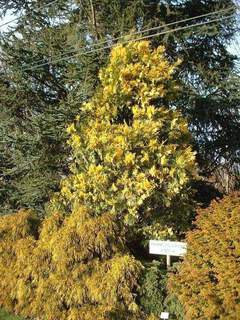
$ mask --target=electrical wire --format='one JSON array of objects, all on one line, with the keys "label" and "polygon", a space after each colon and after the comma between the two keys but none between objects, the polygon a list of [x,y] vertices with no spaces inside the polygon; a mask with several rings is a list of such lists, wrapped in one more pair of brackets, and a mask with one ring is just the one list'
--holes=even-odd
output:
[{"label": "electrical wire", "polygon": [[[159,29],[163,29],[165,28],[173,25],[191,21],[197,19],[207,17],[213,15],[227,12],[232,10],[236,7],[234,6],[231,7],[215,11],[209,13],[196,16],[189,18],[184,19],[177,21],[176,21],[162,25],[138,31],[132,33],[131,36],[135,36],[136,35],[141,34],[152,31],[155,31]],[[63,57],[67,54],[72,54],[79,51],[80,49],[84,49],[85,47],[84,46],[80,47],[80,48],[72,50],[66,50],[62,55],[58,56],[52,56],[52,58],[59,58]],[[100,42],[92,44],[93,47],[106,44],[109,43],[109,40],[105,40]],[[27,65],[35,65],[40,63],[40,64],[46,60],[44,59],[40,59],[31,63]],[[116,41],[126,37],[126,35],[123,35],[118,37],[110,39],[112,41]]]},{"label": "electrical wire", "polygon": [[[60,0],[56,0],[54,1],[53,1],[47,4],[40,7],[36,10],[37,12],[42,10],[43,9],[44,9],[58,2]],[[19,20],[20,17],[15,17],[17,18],[14,18],[2,24],[0,24],[0,28],[1,28],[9,24],[18,20]],[[32,13],[28,13],[28,14],[25,15],[27,16],[32,15],[30,14]]]},{"label": "electrical wire", "polygon": [[[130,42],[133,42],[146,39],[149,39],[153,37],[162,35],[179,31],[193,28],[195,27],[204,25],[215,22],[220,21],[234,17],[234,13],[233,15],[223,17],[210,20],[209,21],[201,22],[194,24],[180,27],[173,29],[167,30],[153,34],[137,38],[124,41],[121,42],[121,44],[126,44]],[[93,53],[107,49],[113,48],[112,47],[117,44],[112,44],[114,45],[110,45],[91,50],[87,51],[79,52],[73,55],[69,56],[65,56],[55,60],[39,64],[33,65],[30,64],[30,67],[26,66],[22,69],[23,73],[25,71],[32,71],[37,69],[37,68],[51,64],[55,64],[70,58],[76,57],[80,55],[84,55]],[[130,35],[127,36],[131,36],[131,33]]]}]

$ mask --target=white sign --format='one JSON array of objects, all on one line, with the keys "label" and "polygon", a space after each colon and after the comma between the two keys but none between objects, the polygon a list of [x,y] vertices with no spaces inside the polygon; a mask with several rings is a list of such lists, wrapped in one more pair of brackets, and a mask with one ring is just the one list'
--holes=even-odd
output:
[{"label": "white sign", "polygon": [[167,312],[161,312],[160,319],[169,319],[169,313]]},{"label": "white sign", "polygon": [[171,256],[183,256],[186,254],[187,248],[187,244],[184,242],[170,241],[150,240],[149,245],[149,253],[152,254],[164,255]]}]

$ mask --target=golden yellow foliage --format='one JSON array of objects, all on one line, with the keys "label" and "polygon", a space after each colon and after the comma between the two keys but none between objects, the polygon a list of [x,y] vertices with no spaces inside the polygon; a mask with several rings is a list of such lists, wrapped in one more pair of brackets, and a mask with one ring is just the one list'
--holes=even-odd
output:
[{"label": "golden yellow foliage", "polygon": [[[135,301],[134,294],[138,286],[137,280],[142,268],[140,263],[130,256],[124,246],[124,229],[120,227],[113,215],[109,213],[94,217],[84,208],[79,208],[69,216],[64,218],[58,214],[53,214],[43,222],[38,240],[32,238],[29,227],[32,216],[29,212],[20,212],[12,216],[0,218],[0,264],[1,276],[0,287],[1,291],[0,304],[9,310],[19,313],[24,316],[31,316],[46,319],[90,319],[94,314],[95,319],[112,319],[112,313],[120,314],[119,319],[132,319],[141,313]],[[10,228],[15,229],[13,235]]]},{"label": "golden yellow foliage", "polygon": [[186,320],[207,320],[222,319],[235,320],[240,319],[240,238],[240,221],[239,217],[240,211],[240,193],[236,193],[226,196],[220,201],[213,201],[209,208],[199,211],[196,223],[196,229],[188,233],[188,251],[186,257],[177,274],[172,276],[169,285],[173,293],[177,295],[184,307],[186,315]]},{"label": "golden yellow foliage", "polygon": [[[1,277],[0,286],[0,305],[4,305],[5,309],[11,311],[15,300],[18,297],[21,301],[23,298],[24,292],[17,292],[16,287],[17,287],[18,277],[21,271],[21,270],[29,256],[25,256],[27,246],[31,247],[35,240],[38,221],[34,214],[30,211],[22,210],[15,214],[4,216],[0,218],[0,273]],[[20,260],[24,260],[24,264],[18,270],[17,265]],[[28,249],[26,253],[29,253]]]},{"label": "golden yellow foliage", "polygon": [[[90,208],[99,214],[108,211],[123,218],[127,225],[138,226],[140,220],[143,231],[146,226],[149,232],[152,224],[151,216],[168,229],[172,227],[173,221],[169,221],[169,211],[177,216],[179,211],[183,211],[184,201],[187,202],[188,184],[196,172],[195,156],[189,145],[189,134],[186,122],[179,112],[164,108],[162,98],[166,99],[177,90],[172,77],[174,70],[178,63],[170,64],[165,57],[164,48],[160,47],[153,50],[147,41],[129,43],[127,46],[119,45],[112,50],[108,66],[100,72],[101,85],[95,96],[88,102],[82,106],[83,121],[78,120],[67,129],[70,134],[69,143],[73,149],[74,163],[71,168],[73,174],[62,182],[61,194],[64,202],[74,208],[75,201],[86,204]],[[154,203],[154,207],[159,209],[160,214],[156,217],[154,210],[149,215],[150,203]],[[168,208],[167,215],[164,208]],[[146,225],[142,224],[144,220]]]}]

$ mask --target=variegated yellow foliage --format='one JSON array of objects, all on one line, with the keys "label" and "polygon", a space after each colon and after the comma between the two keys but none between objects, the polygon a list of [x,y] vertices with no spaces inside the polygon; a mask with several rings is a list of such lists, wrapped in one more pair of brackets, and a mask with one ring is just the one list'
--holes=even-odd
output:
[{"label": "variegated yellow foliage", "polygon": [[[153,50],[147,41],[130,43],[126,46],[118,45],[112,51],[109,64],[100,74],[101,86],[93,99],[82,106],[82,117],[68,127],[68,131],[70,135],[69,143],[73,149],[74,163],[71,168],[73,174],[62,182],[61,194],[66,204],[73,207],[82,202],[98,214],[108,211],[122,218],[128,226],[139,226],[139,221],[144,232],[145,227],[150,231],[153,220],[161,224],[161,231],[171,228],[175,218],[183,210],[183,217],[188,209],[184,208],[184,202],[187,202],[188,184],[195,172],[195,156],[189,144],[189,134],[186,122],[179,112],[164,108],[164,102],[176,90],[176,86],[172,78],[175,67],[179,62],[171,65],[166,59],[163,46]],[[156,231],[152,235],[160,234]]]}]

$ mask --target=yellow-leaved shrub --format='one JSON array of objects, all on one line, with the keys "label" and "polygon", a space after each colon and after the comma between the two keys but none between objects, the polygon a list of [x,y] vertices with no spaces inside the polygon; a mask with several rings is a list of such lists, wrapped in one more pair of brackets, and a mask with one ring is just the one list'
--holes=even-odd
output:
[{"label": "yellow-leaved shrub", "polygon": [[153,50],[147,40],[126,45],[118,45],[112,50],[108,66],[100,72],[101,86],[93,98],[81,107],[81,117],[77,117],[76,122],[67,127],[70,135],[69,143],[73,151],[74,161],[71,167],[72,174],[66,179],[62,181],[61,195],[64,203],[73,208],[80,202],[85,204],[97,214],[101,214],[106,211],[110,211],[124,221],[126,225],[135,227],[147,238],[151,236],[158,238],[169,236],[173,229],[178,230],[184,229],[190,211],[189,204],[189,183],[196,172],[195,155],[190,146],[190,137],[186,121],[180,113],[164,106],[167,100],[171,99],[177,89],[172,77],[177,63],[171,64],[167,61],[163,46]]}]

